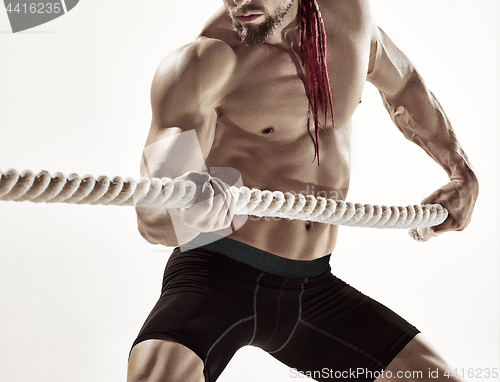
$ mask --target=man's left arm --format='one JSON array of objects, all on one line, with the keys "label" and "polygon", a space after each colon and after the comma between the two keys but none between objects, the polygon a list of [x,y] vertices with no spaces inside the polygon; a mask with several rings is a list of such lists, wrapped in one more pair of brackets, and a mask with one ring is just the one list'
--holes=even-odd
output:
[{"label": "man's left arm", "polygon": [[461,231],[469,224],[478,193],[479,188],[477,178],[467,157],[460,145],[452,128],[451,124],[439,102],[426,86],[422,78],[410,61],[394,44],[382,30],[374,27],[371,48],[369,68],[367,80],[376,86],[379,90],[387,109],[396,125],[406,138],[423,148],[448,174],[450,182],[433,193],[422,201],[422,204],[440,204],[447,208],[450,214],[447,220],[442,224],[433,228],[436,233],[456,230]]}]

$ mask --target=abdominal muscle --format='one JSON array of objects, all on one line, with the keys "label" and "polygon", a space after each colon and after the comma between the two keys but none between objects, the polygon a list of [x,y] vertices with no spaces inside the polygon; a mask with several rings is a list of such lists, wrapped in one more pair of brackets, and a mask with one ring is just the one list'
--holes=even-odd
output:
[{"label": "abdominal muscle", "polygon": [[[214,143],[206,162],[208,167],[232,167],[240,172],[244,186],[264,190],[298,193],[340,200],[345,199],[349,184],[350,156],[349,148],[350,125],[342,127],[329,128],[325,131],[320,131],[320,166],[315,158],[314,143],[306,128],[304,134],[297,135],[293,141],[284,143],[280,140],[272,140],[266,134],[249,132],[236,126],[228,118],[221,116],[217,124]],[[334,251],[338,230],[338,226],[321,223],[279,218],[249,216],[245,224],[227,237],[250,245],[282,257],[297,260],[313,260],[324,256]]]}]

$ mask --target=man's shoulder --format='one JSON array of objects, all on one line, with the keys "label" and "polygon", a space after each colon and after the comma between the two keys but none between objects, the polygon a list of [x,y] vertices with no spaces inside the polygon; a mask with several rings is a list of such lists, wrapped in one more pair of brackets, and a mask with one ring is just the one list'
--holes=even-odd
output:
[{"label": "man's shoulder", "polygon": [[370,4],[369,0],[318,0],[320,10],[324,17],[326,23],[331,22],[335,23],[338,28],[352,32],[359,31],[365,31],[371,28],[373,23]]},{"label": "man's shoulder", "polygon": [[220,71],[225,70],[232,65],[236,57],[232,48],[226,43],[219,39],[203,37],[199,37],[193,42],[177,49],[168,55],[161,63],[159,67],[159,72],[176,72],[179,74],[183,72],[196,70],[204,72],[209,71]]},{"label": "man's shoulder", "polygon": [[188,126],[193,126],[205,119],[208,115],[212,116],[214,111],[219,105],[228,83],[232,75],[235,61],[234,53],[230,47],[221,40],[200,38],[195,41],[174,51],[163,60],[155,74],[151,88],[151,102],[155,120],[160,121],[158,126],[184,126],[189,119]]},{"label": "man's shoulder", "polygon": [[167,56],[160,64],[154,78],[153,87],[159,89],[172,90],[180,87],[187,88],[196,92],[203,92],[221,88],[226,83],[232,72],[236,62],[236,56],[232,48],[227,44],[219,39],[200,37],[195,41],[176,50]]},{"label": "man's shoulder", "polygon": [[320,8],[320,10],[324,8],[330,9],[334,9],[343,10],[350,13],[357,14],[361,15],[366,12],[369,12],[370,4],[370,0],[318,0],[318,4]]}]

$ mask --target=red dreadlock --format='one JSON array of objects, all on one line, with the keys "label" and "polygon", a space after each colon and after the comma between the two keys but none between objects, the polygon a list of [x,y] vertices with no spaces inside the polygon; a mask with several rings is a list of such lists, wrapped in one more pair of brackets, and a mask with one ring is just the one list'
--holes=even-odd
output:
[{"label": "red dreadlock", "polygon": [[[305,68],[307,92],[310,106],[314,117],[315,133],[316,138],[315,149],[319,166],[319,128],[325,129],[328,117],[328,109],[329,107],[332,120],[332,126],[334,121],[333,114],[333,104],[329,78],[327,70],[327,54],[326,35],[322,17],[316,0],[302,0],[300,6],[300,18],[301,50],[302,66]],[[325,116],[325,120],[323,126],[319,120],[319,108],[320,106]]]}]

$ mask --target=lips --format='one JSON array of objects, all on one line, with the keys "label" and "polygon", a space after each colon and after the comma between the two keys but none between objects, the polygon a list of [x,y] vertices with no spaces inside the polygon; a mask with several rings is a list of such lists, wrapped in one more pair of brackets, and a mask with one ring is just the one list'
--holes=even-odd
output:
[{"label": "lips", "polygon": [[246,15],[242,15],[234,17],[239,21],[242,22],[251,22],[255,20],[261,16],[261,14],[250,14]]}]

